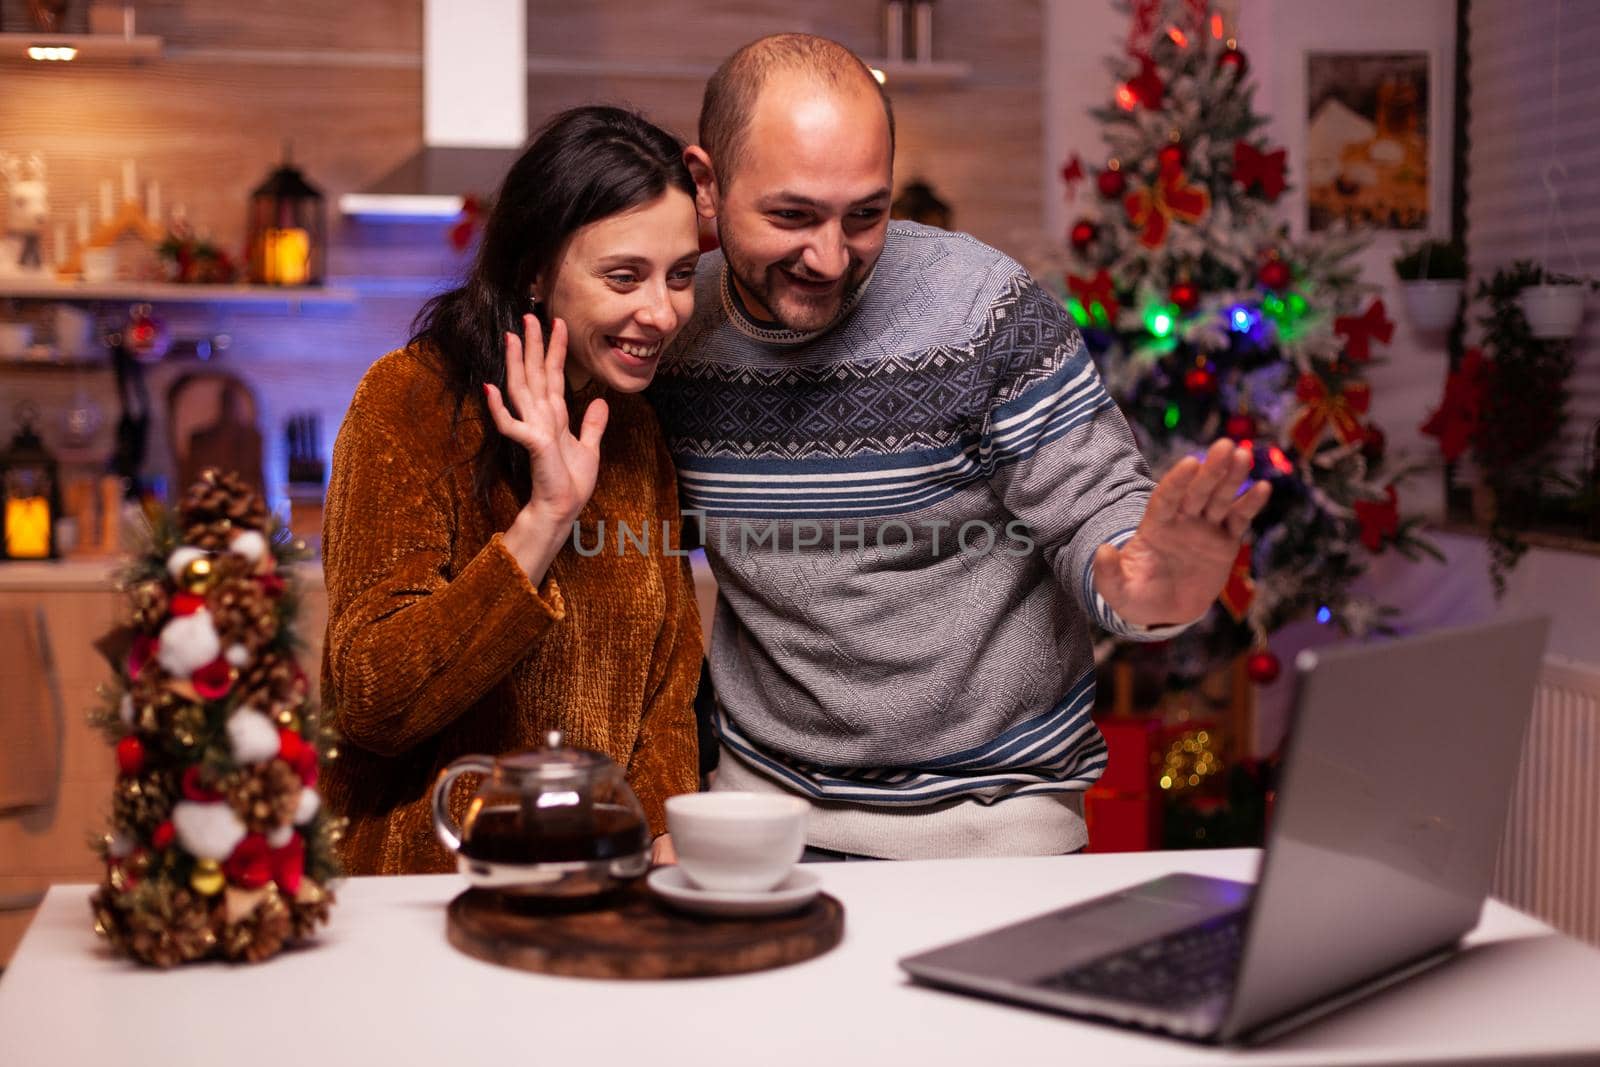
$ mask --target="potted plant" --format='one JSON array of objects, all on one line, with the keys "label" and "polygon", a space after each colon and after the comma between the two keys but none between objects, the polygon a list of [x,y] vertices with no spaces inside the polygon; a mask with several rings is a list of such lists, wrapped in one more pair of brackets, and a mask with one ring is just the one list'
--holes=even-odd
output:
[{"label": "potted plant", "polygon": [[1418,331],[1436,332],[1448,329],[1456,321],[1467,276],[1466,252],[1458,242],[1426,240],[1406,250],[1392,262],[1401,284],[1402,298],[1409,319]]},{"label": "potted plant", "polygon": [[1552,273],[1539,269],[1536,281],[1523,289],[1519,296],[1519,303],[1533,336],[1542,340],[1563,340],[1575,336],[1583,316],[1586,292],[1596,284],[1573,276]]}]

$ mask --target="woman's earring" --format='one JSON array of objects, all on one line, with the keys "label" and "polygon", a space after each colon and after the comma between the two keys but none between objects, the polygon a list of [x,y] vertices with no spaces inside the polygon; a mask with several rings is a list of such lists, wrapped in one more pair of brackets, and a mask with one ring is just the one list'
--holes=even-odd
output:
[{"label": "woman's earring", "polygon": [[544,303],[540,299],[535,296],[530,295],[530,303],[532,311],[536,318],[543,320],[545,313]]}]

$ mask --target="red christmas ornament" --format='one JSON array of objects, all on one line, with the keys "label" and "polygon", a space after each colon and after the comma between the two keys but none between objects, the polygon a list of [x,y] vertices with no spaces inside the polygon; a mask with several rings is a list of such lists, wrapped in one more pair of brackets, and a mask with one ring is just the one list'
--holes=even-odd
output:
[{"label": "red christmas ornament", "polygon": [[275,599],[282,596],[286,588],[284,580],[276,574],[266,574],[257,576],[256,581],[266,595]]},{"label": "red christmas ornament", "polygon": [[1075,183],[1082,180],[1085,176],[1081,161],[1076,153],[1061,169],[1061,176],[1063,181],[1071,190],[1075,190]]},{"label": "red christmas ornament", "polygon": [[169,819],[161,823],[152,834],[151,843],[158,850],[165,850],[172,844],[175,838],[175,827]]},{"label": "red christmas ornament", "polygon": [[142,743],[136,736],[128,735],[118,741],[115,750],[117,763],[121,774],[131,776],[139,774],[145,765],[145,752]]},{"label": "red christmas ornament", "polygon": [[1266,648],[1253,653],[1247,658],[1246,665],[1247,673],[1251,680],[1260,685],[1271,684],[1281,673],[1281,663],[1277,656]]},{"label": "red christmas ornament", "polygon": [[1289,286],[1292,280],[1292,273],[1288,265],[1282,259],[1272,259],[1262,266],[1258,274],[1258,281],[1264,286],[1275,291],[1281,291]]},{"label": "red christmas ornament", "polygon": [[1102,197],[1109,199],[1115,199],[1121,197],[1126,190],[1126,178],[1122,171],[1118,169],[1105,169],[1099,173],[1096,180],[1098,190]]},{"label": "red christmas ornament", "polygon": [[234,670],[226,660],[220,657],[194,672],[190,679],[198,696],[205,700],[213,700],[223,698],[231,689],[236,675]]},{"label": "red christmas ornament", "polygon": [[1382,430],[1374,425],[1368,425],[1362,447],[1362,454],[1369,464],[1377,465],[1384,458],[1386,447],[1386,436]]},{"label": "red christmas ornament", "polygon": [[1200,294],[1197,286],[1187,280],[1176,284],[1169,290],[1169,296],[1172,302],[1183,312],[1191,312],[1198,305]]},{"label": "red christmas ornament", "polygon": [[223,870],[229,882],[245,889],[263,888],[273,878],[272,851],[264,835],[260,833],[250,833],[243,838],[223,865]]},{"label": "red christmas ornament", "polygon": [[1093,242],[1098,234],[1098,226],[1086,219],[1080,219],[1073,226],[1070,232],[1070,241],[1074,248],[1081,252],[1091,243]]},{"label": "red christmas ornament", "polygon": [[1392,485],[1386,488],[1384,499],[1377,501],[1356,501],[1353,506],[1360,526],[1360,538],[1364,546],[1373,553],[1381,552],[1385,544],[1395,538],[1399,530],[1399,517],[1396,491]]},{"label": "red christmas ornament", "polygon": [[1225,423],[1225,434],[1237,441],[1253,438],[1256,433],[1255,420],[1247,414],[1237,413],[1229,416]]},{"label": "red christmas ornament", "polygon": [[1174,142],[1162,147],[1158,152],[1158,160],[1162,174],[1180,169],[1186,161],[1186,151],[1180,143]]},{"label": "red christmas ornament", "polygon": [[1187,372],[1184,379],[1185,387],[1189,393],[1196,395],[1208,395],[1216,390],[1216,376],[1206,367],[1196,367]]},{"label": "red christmas ornament", "polygon": [[1219,71],[1232,71],[1235,80],[1242,79],[1248,68],[1248,60],[1244,53],[1236,47],[1230,46],[1220,54],[1217,60],[1217,67]]}]

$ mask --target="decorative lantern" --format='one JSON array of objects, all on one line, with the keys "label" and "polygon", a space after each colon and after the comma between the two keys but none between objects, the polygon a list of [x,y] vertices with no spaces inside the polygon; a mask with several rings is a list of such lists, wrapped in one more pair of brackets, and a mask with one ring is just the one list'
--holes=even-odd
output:
[{"label": "decorative lantern", "polygon": [[284,160],[252,194],[248,222],[248,254],[250,279],[257,284],[296,286],[322,284],[324,277],[326,211],[324,198],[290,162],[286,145]]},{"label": "decorative lantern", "polygon": [[28,404],[18,411],[20,428],[6,450],[0,453],[0,512],[3,516],[4,532],[2,558],[14,560],[55,558],[57,553],[54,535],[55,522],[61,512],[57,461],[44,447],[33,426],[34,412]]}]

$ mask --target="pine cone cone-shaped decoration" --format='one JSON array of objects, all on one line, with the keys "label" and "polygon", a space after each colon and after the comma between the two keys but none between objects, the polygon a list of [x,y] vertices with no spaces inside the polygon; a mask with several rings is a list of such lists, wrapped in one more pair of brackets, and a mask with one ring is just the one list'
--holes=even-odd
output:
[{"label": "pine cone cone-shaped decoration", "polygon": [[303,881],[301,890],[290,904],[292,935],[295,940],[303,940],[314,936],[317,926],[327,924],[335,898],[333,893],[319,888],[309,881]]},{"label": "pine cone cone-shaped decoration", "polygon": [[251,832],[267,833],[292,822],[299,799],[301,782],[294,770],[282,759],[274,759],[256,767],[245,768],[225,780],[220,787],[235,813]]},{"label": "pine cone cone-shaped decoration", "polygon": [[252,707],[262,711],[281,727],[291,727],[294,719],[299,716],[307,702],[308,690],[306,681],[290,659],[275,652],[267,651],[260,656],[242,672],[236,684],[240,705]]},{"label": "pine cone cone-shaped decoration", "polygon": [[207,956],[217,944],[210,911],[205,902],[187,889],[180,888],[169,892],[152,887],[150,891],[120,894],[104,886],[90,899],[98,930],[118,949],[148,964],[165,968]]},{"label": "pine cone cone-shaped decoration", "polygon": [[159,734],[164,738],[177,743],[182,749],[189,750],[203,745],[207,739],[209,725],[204,708],[170,688],[172,679],[155,664],[147,666],[129,689],[134,711],[134,722],[137,729],[146,733]]},{"label": "pine cone cone-shaped decoration", "polygon": [[178,794],[177,784],[169,773],[158,771],[143,775],[126,775],[118,779],[113,790],[112,807],[113,824],[137,837],[146,838],[163,822],[169,818]]},{"label": "pine cone cone-shaped decoration", "polygon": [[132,620],[135,627],[147,634],[156,634],[167,617],[169,599],[165,585],[161,580],[149,580],[136,584],[127,590],[132,606]]},{"label": "pine cone cone-shaped decoration", "polygon": [[[223,952],[229,959],[259,962],[279,952],[293,932],[291,913],[274,886],[269,886],[259,904],[243,920],[229,924],[219,913],[221,932],[220,942]],[[226,906],[219,903],[216,907],[219,911]]]},{"label": "pine cone cone-shaped decoration", "polygon": [[179,507],[179,521],[184,543],[215,551],[226,550],[236,533],[247,529],[265,532],[270,515],[261,496],[234,472],[222,473],[209,467],[189,489]]},{"label": "pine cone cone-shaped decoration", "polygon": [[207,605],[224,650],[236,644],[245,646],[253,659],[276,638],[279,626],[275,601],[256,579],[241,576],[225,578],[212,588],[207,597]]}]

